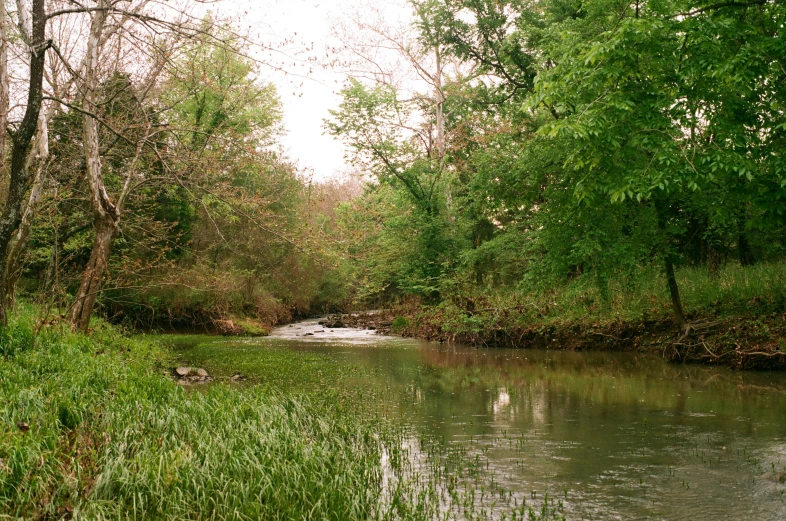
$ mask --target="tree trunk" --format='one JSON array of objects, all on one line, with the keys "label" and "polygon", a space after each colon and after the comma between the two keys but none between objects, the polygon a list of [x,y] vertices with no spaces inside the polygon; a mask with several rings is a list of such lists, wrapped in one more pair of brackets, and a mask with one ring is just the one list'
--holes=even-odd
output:
[{"label": "tree trunk", "polygon": [[722,264],[721,253],[718,248],[711,239],[707,239],[707,262],[709,278],[712,280],[718,280],[720,277],[721,268]]},{"label": "tree trunk", "polygon": [[744,213],[740,213],[737,219],[738,235],[737,249],[739,262],[741,266],[751,266],[756,262],[746,234],[746,221]]},{"label": "tree trunk", "polygon": [[0,168],[4,167],[5,153],[5,140],[8,121],[9,101],[8,55],[7,48],[7,21],[5,0],[0,0]]},{"label": "tree trunk", "polygon": [[670,253],[667,253],[665,260],[665,267],[667,280],[675,323],[682,332],[686,331],[688,327],[688,323],[685,317],[682,305],[672,257]]},{"label": "tree trunk", "polygon": [[[37,129],[43,94],[43,81],[46,51],[48,47],[45,37],[46,20],[45,0],[32,0],[32,24],[30,54],[30,77],[26,111],[19,127],[12,137],[13,142],[10,177],[7,197],[0,220],[0,276],[5,276],[8,251],[11,240],[22,220],[22,206],[26,198],[27,190],[31,180],[31,175],[26,166],[30,145]],[[5,326],[7,322],[6,295],[6,286],[4,282],[0,286],[0,325]]]},{"label": "tree trunk", "polygon": [[[95,232],[95,239],[90,259],[83,274],[82,281],[74,302],[71,314],[71,327],[88,332],[90,318],[107,267],[113,241],[118,231],[119,209],[114,205],[106,191],[102,173],[98,121],[91,115],[86,113],[83,117],[83,135],[87,178],[90,190]],[[90,112],[97,111],[96,90],[98,86],[97,71],[99,64],[99,49],[106,20],[105,0],[98,0],[98,10],[94,12],[87,43],[84,73],[84,107]]]},{"label": "tree trunk", "polygon": [[663,207],[668,204],[663,202],[655,204],[657,216],[658,226],[661,233],[664,246],[663,250],[665,270],[675,324],[683,332],[687,331],[688,327],[688,323],[684,313],[674,267],[674,255],[672,249],[671,241],[667,226],[667,208]]},{"label": "tree trunk", "polygon": [[71,314],[71,320],[72,328],[87,332],[89,328],[89,323],[96,300],[101,288],[102,281],[107,268],[113,242],[118,230],[116,223],[109,218],[96,222],[95,237],[90,259],[84,271],[81,284],[74,303]]},{"label": "tree trunk", "polygon": [[49,156],[48,139],[48,115],[40,112],[38,131],[35,138],[35,143],[29,155],[26,167],[29,172],[34,170],[35,174],[32,188],[18,229],[14,237],[9,250],[4,280],[9,310],[14,308],[16,286],[21,275],[22,263],[22,258],[32,227],[36,208],[42,196],[45,179],[46,165]]},{"label": "tree trunk", "polygon": [[435,53],[436,71],[434,77],[435,98],[436,104],[435,110],[436,120],[436,144],[440,166],[445,159],[446,151],[445,122],[444,110],[445,96],[443,88],[443,72],[440,48],[436,46]]}]

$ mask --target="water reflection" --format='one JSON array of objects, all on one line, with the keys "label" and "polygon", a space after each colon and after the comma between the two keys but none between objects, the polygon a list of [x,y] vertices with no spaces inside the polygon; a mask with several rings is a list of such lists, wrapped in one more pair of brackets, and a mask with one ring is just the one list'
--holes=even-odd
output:
[{"label": "water reflection", "polygon": [[[786,381],[782,374],[735,372],[721,368],[668,365],[656,358],[629,354],[476,349],[381,337],[345,330],[326,331],[306,336],[320,326],[310,323],[280,331],[271,339],[255,340],[260,347],[274,345],[324,357],[325,363],[356,364],[364,369],[351,384],[364,386],[381,400],[380,406],[409,429],[405,448],[418,465],[437,467],[433,459],[458,448],[483,471],[469,487],[480,487],[492,480],[512,495],[514,502],[537,501],[546,492],[563,499],[567,519],[690,519],[694,521],[725,519],[786,520],[785,490],[786,466]],[[510,504],[509,500],[490,508],[498,518]]]}]

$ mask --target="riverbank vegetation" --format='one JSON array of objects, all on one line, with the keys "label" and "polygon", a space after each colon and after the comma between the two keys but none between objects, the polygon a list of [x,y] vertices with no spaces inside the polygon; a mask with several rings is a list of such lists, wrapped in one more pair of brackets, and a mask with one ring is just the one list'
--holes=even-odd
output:
[{"label": "riverbank vegetation", "polygon": [[[203,337],[129,336],[107,322],[95,322],[90,336],[71,332],[67,322],[61,322],[36,335],[34,329],[40,310],[22,303],[10,315],[0,354],[0,519],[277,519],[378,520],[486,519],[489,507],[504,512],[503,519],[564,519],[562,501],[548,496],[523,500],[495,482],[486,483],[479,457],[467,454],[463,445],[446,444],[439,436],[420,435],[418,447],[410,447],[412,433],[404,426],[389,394],[401,392],[400,386],[379,386],[376,392],[360,381],[380,376],[360,361],[341,361],[269,345],[209,345]],[[191,362],[205,362],[216,380],[202,388],[183,385],[170,376],[172,364],[184,355]],[[228,376],[241,368],[251,380],[238,383]]]},{"label": "riverbank vegetation", "polygon": [[[762,351],[765,358],[782,366],[782,316],[786,306],[783,278],[786,181],[784,107],[786,99],[783,36],[784,5],[773,1],[705,6],[689,2],[648,3],[479,1],[413,2],[411,25],[394,29],[359,16],[345,38],[348,49],[363,59],[345,58],[356,67],[373,63],[343,90],[343,102],[326,127],[349,146],[355,166],[377,180],[342,216],[345,231],[356,234],[348,251],[357,270],[356,296],[375,307],[401,304],[401,330],[442,339],[474,339],[483,345],[509,333],[507,343],[528,345],[523,331],[563,328],[557,347],[577,334],[586,348],[593,347],[584,331],[599,326],[598,340],[618,329],[660,329],[669,320],[674,359],[724,359],[728,350]],[[755,335],[741,344],[709,329],[761,318],[772,332],[765,342]],[[400,76],[419,77],[414,89],[401,88]],[[705,341],[709,331],[718,342]]]},{"label": "riverbank vegetation", "polygon": [[[13,92],[3,125],[4,214],[0,228],[0,322],[19,296],[50,309],[37,329],[65,314],[74,328],[87,332],[94,315],[134,328],[259,334],[294,317],[334,311],[393,307],[405,322],[427,324],[408,332],[444,338],[491,339],[499,329],[624,324],[626,328],[657,328],[671,320],[677,359],[693,358],[696,350],[722,355],[703,339],[709,325],[727,317],[768,323],[767,356],[782,363],[777,319],[786,309],[786,290],[781,278],[786,252],[785,74],[782,2],[770,0],[706,6],[680,0],[645,5],[614,2],[419,0],[405,4],[407,15],[394,22],[371,4],[347,13],[333,28],[338,44],[323,64],[347,75],[340,102],[325,122],[325,130],[345,143],[354,172],[347,178],[316,184],[281,150],[282,110],[277,88],[263,79],[267,64],[253,57],[261,44],[230,22],[198,10],[162,11],[154,0],[136,0],[128,5],[102,0],[94,10],[38,0],[21,11],[3,10],[4,54],[0,58],[2,92]],[[6,73],[27,66],[30,78]],[[740,348],[724,340],[717,349]]]},{"label": "riverbank vegetation", "polygon": [[254,386],[242,389],[226,383],[214,384],[206,392],[189,392],[164,374],[173,355],[152,338],[126,336],[104,323],[97,324],[91,336],[70,333],[66,323],[34,337],[35,310],[23,305],[23,311],[14,313],[4,335],[0,366],[0,394],[2,401],[0,448],[0,519],[179,519],[196,517],[211,519],[368,519],[377,508],[380,489],[379,445],[373,420],[340,407],[329,407],[301,392],[282,393],[273,388]]}]

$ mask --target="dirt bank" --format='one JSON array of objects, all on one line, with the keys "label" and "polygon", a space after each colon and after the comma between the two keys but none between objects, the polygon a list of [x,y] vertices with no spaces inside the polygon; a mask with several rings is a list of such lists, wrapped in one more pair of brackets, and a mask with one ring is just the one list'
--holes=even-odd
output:
[{"label": "dirt bank", "polygon": [[690,332],[680,333],[669,319],[643,320],[635,322],[618,320],[591,323],[575,322],[557,322],[529,325],[518,323],[515,316],[475,316],[471,328],[456,324],[455,317],[447,317],[442,310],[425,308],[416,310],[410,308],[341,315],[329,318],[348,327],[374,329],[379,332],[442,342],[456,342],[482,347],[530,348],[534,349],[632,351],[656,354],[671,362],[724,365],[737,369],[760,370],[786,370],[786,315],[708,317],[692,315]]}]

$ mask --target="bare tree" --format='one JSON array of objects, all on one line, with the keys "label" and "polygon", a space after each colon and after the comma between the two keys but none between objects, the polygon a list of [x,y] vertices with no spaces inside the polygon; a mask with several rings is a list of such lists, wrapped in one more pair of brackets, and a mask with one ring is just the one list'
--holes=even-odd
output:
[{"label": "bare tree", "polygon": [[[390,4],[383,9],[367,3],[355,11],[348,10],[345,20],[334,24],[333,36],[342,44],[331,50],[333,67],[342,71],[366,88],[370,87],[383,102],[369,119],[353,110],[334,112],[336,119],[328,123],[329,131],[341,136],[356,152],[353,159],[355,165],[374,173],[380,180],[389,179],[401,184],[417,204],[430,214],[437,211],[436,197],[444,190],[444,200],[450,205],[452,184],[446,176],[446,157],[450,144],[448,101],[455,103],[462,87],[474,78],[473,66],[463,64],[446,53],[439,33],[440,29],[426,5],[419,2],[405,2],[395,8]],[[353,96],[357,85],[344,91]]]}]

